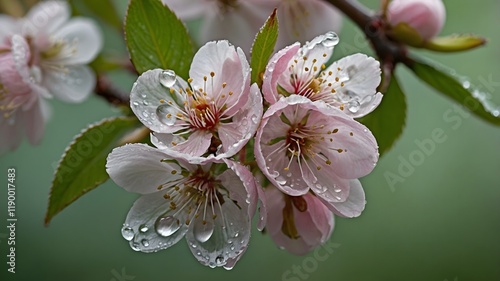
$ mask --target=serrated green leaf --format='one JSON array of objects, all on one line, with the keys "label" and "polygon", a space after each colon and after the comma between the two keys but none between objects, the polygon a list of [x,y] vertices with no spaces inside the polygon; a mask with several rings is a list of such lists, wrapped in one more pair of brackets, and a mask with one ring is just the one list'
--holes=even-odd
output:
[{"label": "serrated green leaf", "polygon": [[270,57],[273,54],[276,43],[278,36],[278,19],[277,14],[275,9],[271,15],[267,20],[256,36],[252,47],[251,58],[251,69],[252,67],[251,82],[256,83],[260,86],[262,85],[262,75],[264,72]]},{"label": "serrated green leaf", "polygon": [[406,108],[407,108],[405,95],[400,87],[396,77],[393,76],[381,103],[373,112],[362,118],[359,121],[368,127],[374,135],[379,146],[379,152],[381,156],[387,152],[395,143],[402,133],[406,123]]},{"label": "serrated green leaf", "polygon": [[470,82],[454,76],[429,64],[415,60],[413,63],[409,64],[409,68],[423,81],[441,93],[462,105],[477,116],[490,123],[495,125],[500,126],[500,108],[492,104],[488,98],[488,94],[482,92],[472,86]]},{"label": "serrated green leaf", "polygon": [[129,5],[125,23],[125,37],[127,42],[127,46],[133,63],[138,72],[142,73],[148,70],[157,68],[174,70],[181,77],[187,78],[190,65],[194,54],[193,49],[193,45],[184,25],[169,8],[165,6],[158,0],[131,0]]},{"label": "serrated green leaf", "polygon": [[474,35],[453,35],[451,36],[434,38],[424,44],[424,48],[435,51],[442,52],[456,52],[463,51],[475,48],[483,45],[487,42],[484,38]]},{"label": "serrated green leaf", "polygon": [[53,180],[51,189],[48,209],[46,214],[45,223],[47,225],[55,215],[61,211],[70,204],[89,191],[106,181],[109,177],[105,169],[106,159],[111,150],[120,144],[121,140],[125,134],[135,129],[139,124],[136,118],[128,117],[115,117],[117,118],[106,119],[83,130],[81,134],[77,135],[73,141],[67,148],[60,161]]}]

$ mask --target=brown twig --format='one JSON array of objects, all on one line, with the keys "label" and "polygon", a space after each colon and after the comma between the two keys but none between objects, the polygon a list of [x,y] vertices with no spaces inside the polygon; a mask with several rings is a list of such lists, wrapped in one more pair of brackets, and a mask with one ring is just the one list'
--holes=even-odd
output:
[{"label": "brown twig", "polygon": [[107,101],[112,104],[117,105],[124,105],[129,106],[130,101],[128,93],[124,92],[112,85],[111,81],[106,77],[102,75],[97,76],[97,81],[95,89],[95,93],[99,96],[103,97]]}]

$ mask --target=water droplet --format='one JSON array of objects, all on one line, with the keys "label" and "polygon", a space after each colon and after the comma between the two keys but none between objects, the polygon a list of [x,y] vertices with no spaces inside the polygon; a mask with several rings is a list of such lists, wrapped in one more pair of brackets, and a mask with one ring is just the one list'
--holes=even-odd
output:
[{"label": "water droplet", "polygon": [[276,178],[276,182],[281,185],[285,185],[287,182],[288,181],[284,178],[280,176],[281,177]]},{"label": "water droplet", "polygon": [[217,262],[215,263],[219,266],[225,265],[226,263],[226,261],[224,257],[222,256],[218,256],[215,261]]},{"label": "water droplet", "polygon": [[126,227],[122,229],[122,235],[127,241],[131,241],[133,239],[134,235],[134,231],[129,227]]},{"label": "water droplet", "polygon": [[139,229],[140,231],[140,232],[144,233],[148,231],[149,229],[147,225],[143,224],[144,225],[141,225]]},{"label": "water droplet", "polygon": [[292,173],[290,172],[286,174],[287,177],[291,177],[292,175]]},{"label": "water droplet", "polygon": [[159,217],[156,222],[155,224],[155,228],[158,234],[164,237],[167,237],[173,234],[180,228],[180,221],[172,216],[166,216],[164,217]]},{"label": "water droplet", "polygon": [[196,255],[201,256],[201,251],[198,250],[196,253]]},{"label": "water droplet", "polygon": [[361,106],[359,102],[355,100],[350,102],[349,102],[348,106],[348,110],[352,113],[354,113],[358,112]]},{"label": "water droplet", "polygon": [[160,73],[160,77],[159,79],[161,84],[166,87],[169,88],[173,86],[176,82],[177,79],[176,74],[173,70],[165,70]]},{"label": "water droplet", "polygon": [[131,248],[135,251],[139,251],[141,250],[140,245],[138,242],[134,242],[131,244]]},{"label": "water droplet", "polygon": [[149,118],[149,113],[147,111],[143,111],[142,114],[144,118]]},{"label": "water droplet", "polygon": [[143,100],[143,104],[144,106],[148,106],[149,104],[150,103],[146,100]]},{"label": "water droplet", "polygon": [[322,43],[322,45],[328,48],[331,48],[335,46],[339,43],[339,39],[338,35],[334,32],[329,32],[325,34],[323,39],[321,43]]},{"label": "water droplet", "polygon": [[257,115],[256,116],[255,114],[251,116],[251,121],[255,124],[257,124],[259,120],[257,119],[259,119]]},{"label": "water droplet", "polygon": [[237,231],[234,235],[235,239],[236,238],[240,235],[239,234]]},{"label": "water droplet", "polygon": [[195,223],[194,227],[193,228],[193,232],[195,239],[202,243],[208,241],[211,237],[214,231],[214,225],[212,222],[208,221],[203,221],[199,218]]},{"label": "water droplet", "polygon": [[232,244],[233,242],[230,238],[227,242],[228,244]]},{"label": "water droplet", "polygon": [[235,249],[234,245],[233,247],[232,245],[230,248],[231,251],[234,251]]},{"label": "water droplet", "polygon": [[138,102],[134,101],[133,104],[134,106],[138,106],[140,104]]},{"label": "water droplet", "polygon": [[176,120],[175,109],[171,106],[168,104],[162,104],[157,107],[156,112],[157,118],[158,116],[159,121],[166,125],[170,126],[175,124]]},{"label": "water droplet", "polygon": [[149,240],[145,239],[144,238],[141,242],[141,243],[144,247],[148,247],[150,245]]},{"label": "water droplet", "polygon": [[334,192],[338,193],[341,192],[341,189],[334,189]]}]

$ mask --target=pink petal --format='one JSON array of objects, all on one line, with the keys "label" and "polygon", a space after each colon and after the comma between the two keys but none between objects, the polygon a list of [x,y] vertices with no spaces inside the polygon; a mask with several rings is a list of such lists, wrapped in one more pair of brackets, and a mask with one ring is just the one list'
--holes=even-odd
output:
[{"label": "pink petal", "polygon": [[365,207],[366,202],[365,198],[365,194],[360,181],[356,179],[350,181],[350,190],[348,199],[344,202],[330,203],[325,202],[329,209],[337,215],[343,217],[350,218],[357,217],[361,214]]},{"label": "pink petal", "polygon": [[185,154],[195,156],[201,156],[206,153],[211,143],[212,134],[210,132],[203,130],[196,130],[189,136],[187,140],[172,147],[171,149],[179,152]]},{"label": "pink petal", "polygon": [[300,48],[300,43],[296,43],[281,50],[272,57],[266,67],[263,83],[263,93],[265,100],[271,104],[275,103],[279,100],[280,96],[277,90],[278,80],[284,72],[288,73],[287,69],[290,61],[294,58]]},{"label": "pink petal", "polygon": [[283,1],[278,10],[278,16],[280,20],[280,33],[277,44],[277,49],[297,41],[304,43],[305,41],[314,36],[320,35],[332,30],[337,32],[340,31],[342,23],[342,18],[338,10],[328,3],[318,0],[298,0],[300,1],[291,2]]},{"label": "pink petal", "polygon": [[[230,116],[237,112],[241,106],[247,102],[250,83],[250,67],[242,50],[231,45],[226,41],[219,41],[217,42],[209,42],[200,48],[194,57],[189,74],[192,79],[191,85],[195,89],[203,89],[207,94],[209,98],[216,102],[218,108],[222,108],[225,104],[228,109],[224,113]],[[224,98],[221,97],[224,93]]]}]

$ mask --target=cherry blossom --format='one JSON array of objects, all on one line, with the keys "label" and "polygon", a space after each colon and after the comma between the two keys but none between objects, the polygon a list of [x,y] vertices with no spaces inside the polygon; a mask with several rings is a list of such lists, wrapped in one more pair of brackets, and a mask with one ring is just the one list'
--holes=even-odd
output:
[{"label": "cherry blossom", "polygon": [[155,69],[142,74],[134,85],[131,94],[131,108],[143,124],[155,132],[153,142],[157,147],[171,151],[177,157],[184,157],[200,163],[211,157],[219,159],[233,156],[253,137],[262,116],[262,99],[260,91],[256,84],[250,86],[250,68],[242,50],[231,45],[226,41],[208,42],[195,55],[189,73],[190,77],[187,82],[170,70]]},{"label": "cherry blossom", "polygon": [[339,109],[330,106],[321,101],[313,102],[303,96],[293,95],[287,98],[283,98],[271,106],[266,112],[256,135],[254,152],[258,166],[270,182],[286,194],[293,196],[299,196],[304,195],[311,191],[328,205],[330,209],[339,215],[347,217],[359,216],[364,208],[365,204],[364,192],[357,178],[365,176],[373,170],[378,160],[378,147],[375,139],[371,132],[363,125],[345,114]]},{"label": "cherry blossom", "polygon": [[200,263],[212,267],[224,267],[230,270],[245,251],[250,237],[251,218],[255,212],[258,192],[254,177],[248,169],[240,164],[225,159],[222,163],[211,162],[203,166],[190,164],[186,161],[173,158],[164,151],[141,144],[132,144],[117,148],[107,157],[107,172],[115,182],[129,192],[138,193],[142,195],[134,204],[128,214],[121,233],[135,251],[154,252],[168,248],[185,237],[192,253]]},{"label": "cherry blossom", "polygon": [[306,97],[313,101],[321,100],[334,107],[338,108],[346,114],[356,118],[364,116],[374,110],[381,101],[383,95],[376,90],[381,80],[380,63],[374,59],[363,54],[356,54],[345,57],[333,63],[327,68],[326,64],[332,56],[334,48],[339,42],[338,36],[332,31],[315,38],[301,47],[298,42],[277,52],[269,61],[264,76],[263,90],[264,98],[271,104],[275,103],[282,97],[294,94]]}]

